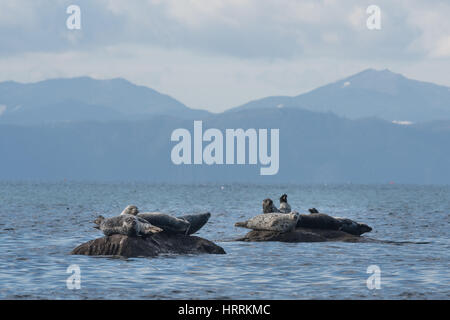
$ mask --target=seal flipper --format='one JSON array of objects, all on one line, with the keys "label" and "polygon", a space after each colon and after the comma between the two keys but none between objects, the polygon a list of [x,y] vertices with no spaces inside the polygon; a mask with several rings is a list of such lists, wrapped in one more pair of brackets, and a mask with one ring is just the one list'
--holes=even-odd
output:
[{"label": "seal flipper", "polygon": [[147,236],[155,234],[163,231],[164,230],[160,228],[147,223],[146,225],[145,223],[141,231],[140,232],[142,235]]},{"label": "seal flipper", "polygon": [[211,216],[210,212],[207,212],[203,213],[186,215],[178,217],[178,218],[183,220],[189,223],[188,229],[186,232],[187,236],[195,233],[201,229],[208,221]]},{"label": "seal flipper", "polygon": [[246,221],[244,222],[237,222],[235,223],[235,227],[238,227],[247,228],[247,224],[248,222]]}]

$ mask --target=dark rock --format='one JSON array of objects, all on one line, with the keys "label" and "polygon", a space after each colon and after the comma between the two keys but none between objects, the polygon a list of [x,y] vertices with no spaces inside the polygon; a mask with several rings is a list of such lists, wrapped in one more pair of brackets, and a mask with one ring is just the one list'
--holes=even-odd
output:
[{"label": "dark rock", "polygon": [[317,242],[334,241],[357,242],[366,242],[365,238],[349,234],[345,232],[337,230],[329,230],[297,227],[295,230],[284,233],[269,231],[258,231],[254,230],[249,232],[243,237],[235,240],[238,241],[269,241],[292,242]]},{"label": "dark rock", "polygon": [[111,256],[136,257],[154,257],[160,254],[201,254],[205,253],[212,254],[225,254],[224,249],[210,241],[199,237],[176,234],[169,234],[162,232],[146,238],[140,237],[130,237],[123,235],[116,234],[111,236],[107,236],[86,242],[73,249],[71,254],[76,255]]}]

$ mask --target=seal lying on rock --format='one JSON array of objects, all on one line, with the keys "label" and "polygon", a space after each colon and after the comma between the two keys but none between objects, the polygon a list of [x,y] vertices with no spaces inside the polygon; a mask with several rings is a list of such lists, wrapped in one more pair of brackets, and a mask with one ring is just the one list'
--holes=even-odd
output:
[{"label": "seal lying on rock", "polygon": [[356,222],[350,219],[344,218],[337,218],[321,213],[312,213],[310,214],[301,214],[299,218],[297,223],[297,227],[317,229],[337,230],[346,232],[353,235],[360,235],[367,232],[371,232],[372,228],[365,224]]},{"label": "seal lying on rock", "polygon": [[279,212],[284,213],[290,213],[292,211],[290,206],[287,201],[287,194],[283,194],[280,198],[280,205]]},{"label": "seal lying on rock", "polygon": [[178,217],[178,219],[181,219],[186,221],[191,224],[188,230],[187,233],[189,235],[193,234],[202,228],[208,221],[211,216],[212,215],[208,212],[204,213],[187,215],[186,215]]},{"label": "seal lying on rock", "polygon": [[287,232],[292,230],[296,227],[299,216],[299,212],[293,212],[288,214],[276,213],[267,213],[258,215],[244,222],[238,222],[234,225],[237,227],[241,227],[256,230],[272,231],[281,232]]},{"label": "seal lying on rock", "polygon": [[179,234],[189,234],[190,224],[187,220],[180,219],[160,212],[148,212],[144,213],[138,213],[137,217],[141,218],[152,224],[161,228],[166,232],[170,233]]},{"label": "seal lying on rock", "polygon": [[155,226],[151,224],[132,215],[125,214],[110,218],[105,218],[102,216],[100,216],[93,222],[98,225],[94,228],[100,229],[107,236],[118,234],[130,236],[148,236],[163,231],[162,229]]},{"label": "seal lying on rock", "polygon": [[211,216],[209,212],[197,214],[185,215],[177,218],[167,214],[159,212],[150,212],[140,213],[137,207],[133,205],[128,205],[121,214],[128,214],[135,215],[140,218],[144,219],[148,222],[163,229],[165,232],[177,234],[185,234],[189,235],[193,234],[202,228],[208,221]]},{"label": "seal lying on rock", "polygon": [[128,214],[135,216],[139,213],[139,212],[138,208],[134,205],[129,205],[122,211],[121,215]]},{"label": "seal lying on rock", "polygon": [[368,224],[359,223],[347,218],[342,218],[336,217],[335,219],[339,221],[341,224],[339,230],[346,232],[353,235],[358,235],[358,236],[364,233],[372,231],[372,228],[367,225]]},{"label": "seal lying on rock", "polygon": [[301,214],[299,218],[297,223],[297,227],[310,228],[324,229],[333,230],[339,230],[340,226],[341,226],[340,222],[336,219],[328,215],[320,213],[312,213],[310,214]]},{"label": "seal lying on rock", "polygon": [[137,207],[133,205],[128,205],[120,215],[131,215],[136,216],[140,218],[153,225],[157,226],[161,228],[166,232],[170,233],[174,233],[187,234],[191,224],[187,221],[159,212],[152,212],[140,213]]},{"label": "seal lying on rock", "polygon": [[264,199],[262,204],[263,208],[263,213],[276,213],[280,212],[273,203],[273,201],[269,198],[265,199]]}]

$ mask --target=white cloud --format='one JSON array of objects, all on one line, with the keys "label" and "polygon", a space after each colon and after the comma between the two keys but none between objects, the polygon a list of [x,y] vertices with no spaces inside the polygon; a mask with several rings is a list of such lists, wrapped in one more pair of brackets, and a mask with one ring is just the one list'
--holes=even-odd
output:
[{"label": "white cloud", "polygon": [[414,123],[410,121],[403,121],[395,120],[393,121],[392,122],[392,123],[400,125],[411,125]]},{"label": "white cloud", "polygon": [[410,8],[409,13],[407,18],[407,22],[411,28],[415,29],[418,33],[417,37],[412,40],[409,46],[409,50],[426,54],[430,58],[450,58],[450,3],[446,2],[437,1],[432,7],[425,3]]},{"label": "white cloud", "polygon": [[436,43],[436,45],[434,49],[430,54],[434,57],[450,57],[450,35],[446,36],[444,36],[440,38],[439,39]]},{"label": "white cloud", "polygon": [[2,116],[5,111],[6,111],[7,107],[6,105],[0,105],[0,116]]},{"label": "white cloud", "polygon": [[346,1],[324,0],[121,0],[76,1],[82,11],[82,32],[69,32],[65,26],[67,0],[53,1],[1,0],[0,5],[0,81],[9,80],[28,82],[49,78],[88,75],[100,78],[123,77],[171,95],[190,106],[218,111],[258,98],[270,95],[296,95],[342,78],[366,68],[388,69],[416,79],[450,85],[450,80],[446,71],[450,69],[450,5],[444,1],[434,0],[432,6],[420,0],[380,1],[376,3],[382,9],[382,30],[374,32],[367,29],[365,10],[369,3],[353,0]]}]

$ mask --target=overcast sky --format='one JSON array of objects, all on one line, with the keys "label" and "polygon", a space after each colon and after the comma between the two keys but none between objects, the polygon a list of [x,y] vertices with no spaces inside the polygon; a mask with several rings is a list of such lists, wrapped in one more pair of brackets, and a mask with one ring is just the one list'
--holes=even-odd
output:
[{"label": "overcast sky", "polygon": [[[145,85],[172,96],[190,107],[219,111],[259,98],[271,95],[296,95],[368,68],[389,69],[411,78],[450,86],[450,1],[399,0],[395,1],[273,0],[83,0],[79,1],[17,0],[0,0],[0,81],[10,80],[29,82],[58,77],[91,76],[99,79],[122,77],[135,83]],[[66,26],[66,9],[71,3],[81,7],[81,30],[68,30]],[[370,30],[366,27],[367,7],[373,3],[381,8],[381,30]]]}]

